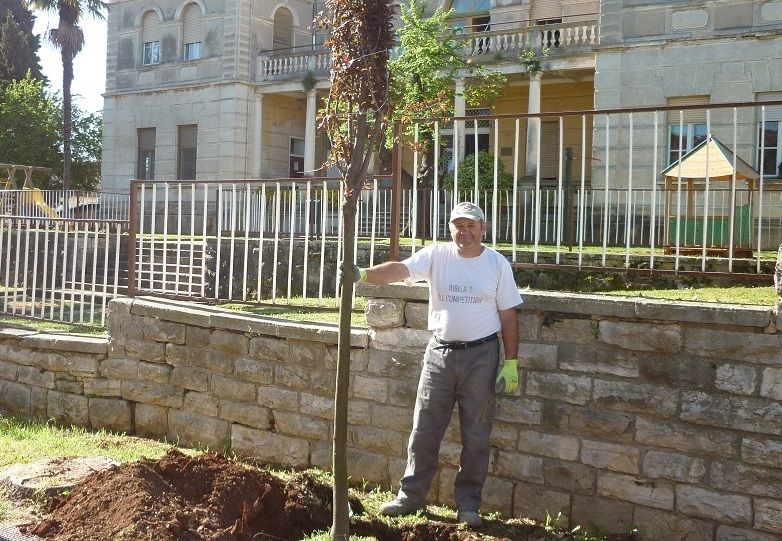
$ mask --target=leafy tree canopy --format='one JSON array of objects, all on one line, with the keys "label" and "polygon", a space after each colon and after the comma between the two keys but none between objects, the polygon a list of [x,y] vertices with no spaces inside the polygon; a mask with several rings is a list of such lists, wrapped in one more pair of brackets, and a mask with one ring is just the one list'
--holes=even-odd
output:
[{"label": "leafy tree canopy", "polygon": [[[494,164],[495,156],[485,151],[478,151],[478,185],[480,191],[492,190],[494,186]],[[468,154],[458,165],[458,186],[460,190],[472,190],[475,182],[475,154]],[[498,189],[511,189],[513,186],[513,175],[507,171],[502,160],[498,160]],[[453,189],[454,181],[454,174],[452,170],[444,179],[444,186],[448,189]]]},{"label": "leafy tree canopy", "polygon": [[0,0],[0,84],[7,85],[13,80],[23,79],[29,70],[35,79],[45,79],[42,74],[38,52],[40,45],[40,38],[33,33],[33,28],[35,17],[19,0]]}]

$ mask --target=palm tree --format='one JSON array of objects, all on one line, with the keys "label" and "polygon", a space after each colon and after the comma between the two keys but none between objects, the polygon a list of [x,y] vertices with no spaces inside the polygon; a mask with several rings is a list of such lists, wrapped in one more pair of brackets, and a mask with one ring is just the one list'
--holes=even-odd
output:
[{"label": "palm tree", "polygon": [[104,11],[108,5],[101,0],[28,0],[29,5],[36,9],[59,14],[59,24],[57,28],[50,29],[47,34],[47,38],[54,46],[60,50],[63,68],[63,111],[62,126],[63,148],[63,190],[69,190],[71,177],[71,143],[72,121],[72,107],[71,84],[73,80],[73,60],[83,47],[84,43],[84,33],[79,24],[83,18],[85,12],[98,19],[105,19]]}]

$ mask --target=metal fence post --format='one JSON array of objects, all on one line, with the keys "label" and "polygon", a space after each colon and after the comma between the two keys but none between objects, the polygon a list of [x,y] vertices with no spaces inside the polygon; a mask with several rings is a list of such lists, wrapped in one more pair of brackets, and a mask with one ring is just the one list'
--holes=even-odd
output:
[{"label": "metal fence post", "polygon": [[394,121],[393,136],[392,163],[392,188],[391,211],[390,260],[395,261],[400,261],[400,231],[401,209],[401,189],[402,167],[401,136],[401,121]]},{"label": "metal fence post", "polygon": [[137,219],[137,198],[139,185],[137,180],[131,180],[130,187],[129,218],[128,245],[128,278],[127,295],[133,298],[136,294],[136,237],[138,228]]}]

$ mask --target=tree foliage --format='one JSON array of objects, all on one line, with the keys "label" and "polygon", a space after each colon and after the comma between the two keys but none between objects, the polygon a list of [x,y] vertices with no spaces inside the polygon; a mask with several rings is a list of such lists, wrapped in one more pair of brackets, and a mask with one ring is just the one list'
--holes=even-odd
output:
[{"label": "tree foliage", "polygon": [[0,0],[0,84],[6,85],[15,80],[23,79],[29,70],[35,79],[45,79],[42,74],[38,52],[40,45],[40,38],[32,32],[35,18],[30,10],[25,7],[19,0]]},{"label": "tree foliage", "polygon": [[[494,166],[495,156],[485,151],[479,151],[477,155],[478,159],[478,186],[480,191],[492,190],[494,186]],[[458,188],[472,191],[475,183],[475,154],[468,154],[458,165]],[[513,175],[507,171],[502,160],[498,160],[497,165],[497,169],[498,189],[511,189],[513,186]],[[452,189],[454,184],[454,172],[449,172],[444,179],[444,187],[448,189]]]},{"label": "tree foliage", "polygon": [[[61,125],[62,105],[59,96],[46,93],[43,81],[34,78],[28,73],[23,80],[11,81],[6,87],[0,87],[0,156],[4,163],[48,167],[54,171],[55,177],[40,177],[35,180],[40,188],[61,188],[60,181],[63,166]],[[85,113],[74,107],[73,141],[74,155],[73,168],[74,176],[73,189],[94,189],[99,183],[102,134],[102,116],[95,113]]]}]

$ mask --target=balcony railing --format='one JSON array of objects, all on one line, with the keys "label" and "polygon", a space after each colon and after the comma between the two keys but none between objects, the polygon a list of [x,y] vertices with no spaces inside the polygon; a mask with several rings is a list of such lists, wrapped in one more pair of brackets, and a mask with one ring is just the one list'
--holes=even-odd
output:
[{"label": "balcony railing", "polygon": [[[535,25],[516,28],[467,33],[458,38],[464,41],[463,56],[470,58],[486,58],[501,55],[504,59],[509,55],[528,49],[538,49],[547,48],[553,55],[565,55],[591,49],[598,41],[596,20],[544,25]],[[257,81],[271,81],[292,79],[311,71],[317,74],[325,73],[331,66],[330,51],[322,46],[318,46],[314,49],[303,51],[292,49],[288,51],[264,52],[258,55]]]}]

